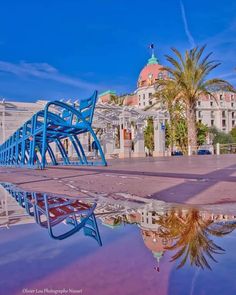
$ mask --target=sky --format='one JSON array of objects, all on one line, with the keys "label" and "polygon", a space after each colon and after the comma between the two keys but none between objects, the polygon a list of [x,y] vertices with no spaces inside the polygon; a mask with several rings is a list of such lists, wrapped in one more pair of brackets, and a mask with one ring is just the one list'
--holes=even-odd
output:
[{"label": "sky", "polygon": [[217,1],[213,0],[151,0],[147,1],[139,0],[38,0],[10,0],[6,1],[0,0],[0,97],[7,100],[26,101],[35,101],[39,99],[51,100],[65,98],[79,99],[89,97],[96,88],[100,92],[108,90],[114,90],[119,94],[129,93],[135,90],[139,73],[146,63],[150,55],[148,47],[151,43],[155,44],[155,51],[160,63],[166,65],[165,54],[171,54],[170,48],[174,47],[183,52],[196,46],[207,44],[206,53],[213,52],[212,58],[222,63],[214,72],[214,76],[224,78],[236,86],[236,1],[232,0]]}]

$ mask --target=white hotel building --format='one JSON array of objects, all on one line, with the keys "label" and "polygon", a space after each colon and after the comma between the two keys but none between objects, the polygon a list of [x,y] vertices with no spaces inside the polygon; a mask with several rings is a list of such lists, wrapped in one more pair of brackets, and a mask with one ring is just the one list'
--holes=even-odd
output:
[{"label": "white hotel building", "polygon": [[[101,138],[106,156],[117,154],[121,157],[131,157],[129,156],[140,157],[145,156],[143,134],[146,120],[151,115],[154,119],[154,142],[155,146],[154,155],[164,155],[164,143],[163,133],[158,126],[162,126],[167,118],[162,110],[151,109],[145,112],[145,108],[152,105],[152,99],[155,92],[155,86],[159,79],[167,79],[167,74],[162,68],[157,59],[153,54],[144,68],[140,72],[137,83],[137,88],[132,94],[124,96],[124,106],[118,106],[107,102],[111,100],[112,95],[116,95],[114,91],[107,91],[100,95],[95,114],[95,126],[103,130],[103,134]],[[229,92],[215,92],[214,97],[202,97],[197,101],[196,110],[196,119],[210,127],[214,126],[220,130],[228,133],[236,124],[236,94]],[[0,144],[4,142],[8,137],[36,112],[44,108],[46,101],[41,100],[34,102],[17,102],[4,100],[0,101]],[[133,148],[128,147],[123,137],[124,131],[129,131],[132,140],[134,144]],[[116,133],[119,128],[120,146],[116,146]],[[84,138],[84,144],[88,145],[89,139]]]},{"label": "white hotel building", "polygon": [[[213,127],[214,126],[218,129],[227,133],[236,125],[236,93],[230,92],[222,92],[218,92],[212,93],[215,98],[211,97],[200,97],[197,103],[196,108],[196,116],[197,120],[205,124],[209,127]],[[125,96],[124,104],[134,106],[140,109],[144,109],[151,106],[154,100],[152,98],[156,91],[156,85],[160,79],[168,79],[168,73],[162,70],[163,66],[159,64],[157,59],[153,53],[148,62],[141,71],[138,78],[137,83],[137,89],[131,94]],[[116,93],[113,91],[108,91],[100,95],[100,101],[106,102],[110,100],[110,96]],[[153,109],[157,107],[155,106]]]}]

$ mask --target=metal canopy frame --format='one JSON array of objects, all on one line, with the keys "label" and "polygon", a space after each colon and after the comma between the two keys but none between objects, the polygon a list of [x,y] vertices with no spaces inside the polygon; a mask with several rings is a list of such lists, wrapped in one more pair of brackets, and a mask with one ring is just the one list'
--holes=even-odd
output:
[{"label": "metal canopy frame", "polygon": [[137,108],[138,107],[126,106],[120,106],[113,103],[97,103],[95,112],[94,117],[94,126],[98,128],[104,128],[104,123],[110,124],[114,126],[118,126],[120,124],[120,120],[119,120],[121,116],[125,116],[128,114],[129,118],[126,118],[131,122],[141,122],[144,120],[149,119],[147,118],[152,117],[155,119],[160,119],[164,120],[166,117],[165,113],[160,111],[155,111],[149,110],[145,111]]},{"label": "metal canopy frame", "polygon": [[[27,121],[7,140],[0,146],[0,165],[5,166],[17,166],[38,167],[43,169],[48,165],[57,165],[61,164],[66,165],[107,165],[100,143],[92,127],[94,111],[97,99],[97,91],[88,99],[82,100],[79,105],[73,105],[60,101],[56,101],[48,102],[44,109],[33,115],[31,119]],[[86,155],[80,140],[80,135],[88,132],[95,142],[100,158],[99,160],[89,161]],[[72,162],[69,158],[68,154],[61,141],[66,138],[70,141],[76,153],[77,160]],[[58,162],[53,150],[52,144],[56,145],[60,153],[62,159],[62,163]]]}]

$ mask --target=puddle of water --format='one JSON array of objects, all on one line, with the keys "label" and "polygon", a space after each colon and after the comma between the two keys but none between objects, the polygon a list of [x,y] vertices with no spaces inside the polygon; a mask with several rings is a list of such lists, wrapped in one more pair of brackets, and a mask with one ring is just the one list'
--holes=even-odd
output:
[{"label": "puddle of water", "polygon": [[[236,271],[236,211],[233,204],[198,207],[184,206],[149,200],[145,202],[137,202],[125,195],[129,200],[110,200],[105,197],[96,197],[97,206],[95,212],[99,233],[103,246],[99,247],[98,242],[87,235],[81,230],[61,241],[50,238],[48,231],[36,224],[34,217],[27,214],[24,208],[12,196],[14,188],[10,194],[1,187],[0,194],[0,273],[0,294],[17,294],[30,293],[26,290],[41,290],[45,294],[59,290],[58,294],[110,294],[125,294],[196,295],[212,294],[236,295],[235,275]],[[68,229],[70,225],[62,222],[59,227]],[[95,199],[91,198],[87,203],[93,204]]]}]

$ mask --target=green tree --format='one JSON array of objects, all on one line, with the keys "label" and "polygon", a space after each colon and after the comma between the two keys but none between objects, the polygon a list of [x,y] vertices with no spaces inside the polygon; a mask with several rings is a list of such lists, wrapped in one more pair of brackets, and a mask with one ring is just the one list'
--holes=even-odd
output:
[{"label": "green tree", "polygon": [[211,127],[213,128],[209,128],[209,133],[213,140],[213,144],[218,144],[216,143],[224,144],[233,143],[234,141],[234,139],[231,133],[228,133],[228,134],[219,130],[215,127]]},{"label": "green tree", "polygon": [[110,102],[115,104],[121,106],[124,104],[125,97],[123,97],[112,94],[110,100]]},{"label": "green tree", "polygon": [[171,80],[168,80],[165,85],[166,87],[159,85],[156,92],[154,96],[156,100],[155,104],[160,104],[163,109],[168,110],[169,116],[169,123],[167,124],[166,131],[166,142],[168,147],[170,147],[172,153],[174,145],[176,145],[176,137],[178,137],[178,134],[176,134],[177,130],[177,125],[182,122],[183,116],[183,103],[178,100],[179,89],[176,86]]},{"label": "green tree", "polygon": [[147,148],[148,148],[151,153],[153,152],[154,148],[154,131],[153,118],[151,117],[147,119],[147,125],[144,131],[144,143]]},{"label": "green tree", "polygon": [[187,124],[185,119],[183,118],[180,119],[180,120],[176,122],[175,129],[175,140],[176,144],[184,154],[187,154],[188,146],[188,139]]},{"label": "green tree", "polygon": [[[192,147],[197,146],[197,138],[196,115],[196,102],[201,95],[208,95],[212,96],[212,91],[221,90],[229,90],[233,91],[233,86],[224,80],[216,78],[207,79],[208,76],[212,71],[221,64],[217,62],[209,59],[212,53],[202,56],[206,46],[200,48],[198,47],[186,51],[184,57],[176,48],[172,48],[175,57],[167,55],[166,58],[171,65],[170,67],[164,67],[163,70],[165,70],[169,73],[171,77],[170,79],[179,92],[178,97],[184,103],[187,122],[188,136],[188,145]],[[170,85],[168,80],[163,80],[159,82],[162,86],[167,87]]]},{"label": "green tree", "polygon": [[236,127],[232,128],[232,130],[230,132],[231,137],[232,136],[234,144],[236,141]]},{"label": "green tree", "polygon": [[[187,131],[187,127],[186,120],[182,119],[179,119],[174,125],[173,123],[174,133],[170,128],[170,124],[168,123],[166,123],[166,145],[167,147],[171,147],[172,143],[174,145],[185,154],[187,153],[188,148]],[[171,149],[171,153],[173,150],[173,146]]]},{"label": "green tree", "polygon": [[198,145],[202,145],[206,142],[207,132],[208,134],[208,129],[207,125],[204,124],[200,122],[197,122],[197,143]]}]

